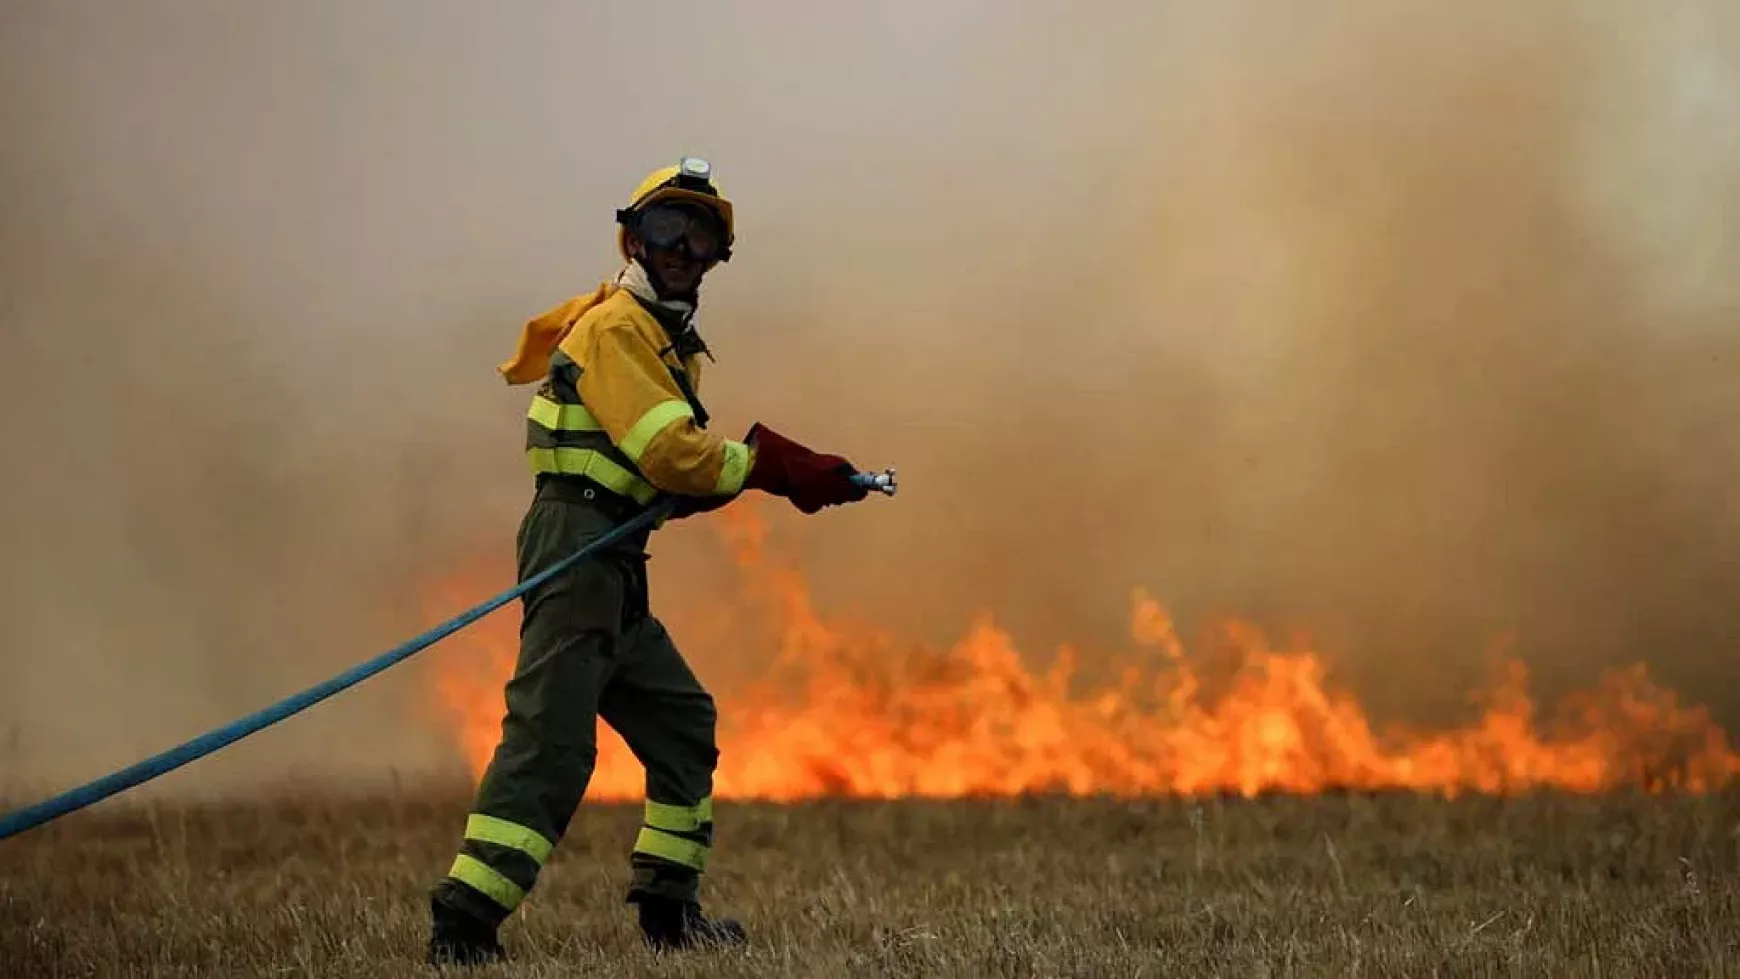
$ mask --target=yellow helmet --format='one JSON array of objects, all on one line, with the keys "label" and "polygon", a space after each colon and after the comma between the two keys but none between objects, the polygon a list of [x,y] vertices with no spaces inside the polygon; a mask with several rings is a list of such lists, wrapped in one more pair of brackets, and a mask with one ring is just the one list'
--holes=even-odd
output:
[{"label": "yellow helmet", "polygon": [[659,202],[678,200],[690,201],[711,209],[718,217],[722,225],[724,240],[719,257],[719,261],[728,261],[734,239],[734,216],[732,204],[713,179],[711,166],[705,159],[684,156],[677,164],[656,169],[642,180],[631,195],[627,206],[616,212],[618,224],[617,239],[620,252],[625,260],[629,258],[626,239],[627,225],[634,213]]}]

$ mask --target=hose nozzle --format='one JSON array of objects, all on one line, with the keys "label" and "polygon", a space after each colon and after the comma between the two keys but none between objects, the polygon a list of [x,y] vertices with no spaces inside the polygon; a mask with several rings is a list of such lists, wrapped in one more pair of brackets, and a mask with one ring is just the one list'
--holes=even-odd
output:
[{"label": "hose nozzle", "polygon": [[867,472],[854,473],[852,477],[853,482],[874,492],[879,492],[891,497],[896,495],[897,490],[896,469],[889,467],[879,473]]}]

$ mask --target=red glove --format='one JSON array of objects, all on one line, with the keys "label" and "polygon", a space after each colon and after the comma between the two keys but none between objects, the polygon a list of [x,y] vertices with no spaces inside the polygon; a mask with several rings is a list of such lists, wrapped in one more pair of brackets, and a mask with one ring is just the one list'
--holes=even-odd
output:
[{"label": "red glove", "polygon": [[797,509],[806,514],[812,514],[826,507],[864,500],[869,489],[858,485],[851,480],[856,468],[840,456],[817,453],[757,423],[750,430],[745,440],[755,450],[755,460],[744,484],[746,489],[757,489],[789,499]]}]

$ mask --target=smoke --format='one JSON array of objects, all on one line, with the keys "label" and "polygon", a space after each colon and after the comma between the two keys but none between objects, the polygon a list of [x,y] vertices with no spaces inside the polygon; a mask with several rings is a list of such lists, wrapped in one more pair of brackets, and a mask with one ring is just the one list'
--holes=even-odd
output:
[{"label": "smoke", "polygon": [[[507,570],[526,487],[519,447],[524,396],[493,377],[523,320],[614,271],[611,211],[643,172],[686,151],[710,156],[740,209],[739,256],[709,282],[703,327],[719,357],[704,392],[720,424],[739,431],[757,418],[813,445],[902,470],[904,494],[801,523],[804,551],[823,602],[869,613],[911,636],[946,640],[988,608],[1029,648],[1118,646],[1132,588],[1143,585],[1200,628],[1227,614],[1313,635],[1381,709],[1434,712],[1478,680],[1490,644],[1508,636],[1550,687],[1638,658],[1736,724],[1727,663],[1740,630],[1736,470],[1740,289],[1739,15],[1718,3],[1342,4],[1320,10],[1109,3],[1074,12],[985,0],[810,11],[794,5],[466,4],[127,5],[21,0],[0,11],[0,448],[8,467],[0,491],[0,785],[81,779],[203,730],[361,659],[427,622],[417,583],[463,565]],[[186,788],[291,771],[367,776],[449,760],[413,717],[417,683],[382,679],[175,778]],[[704,525],[664,531],[653,568],[667,609],[724,581]],[[743,651],[709,642],[695,652],[703,674],[728,672]]]}]

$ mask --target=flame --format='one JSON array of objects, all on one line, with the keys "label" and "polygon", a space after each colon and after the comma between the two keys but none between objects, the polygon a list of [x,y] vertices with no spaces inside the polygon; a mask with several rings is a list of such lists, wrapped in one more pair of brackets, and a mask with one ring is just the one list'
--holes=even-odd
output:
[{"label": "flame", "polygon": [[[768,678],[720,697],[720,756],[715,795],[785,801],[819,797],[957,797],[1049,792],[1110,795],[1312,793],[1339,789],[1501,794],[1545,788],[1585,793],[1622,789],[1707,792],[1740,776],[1740,759],[1709,715],[1652,682],[1643,664],[1605,674],[1595,688],[1565,698],[1549,723],[1539,721],[1524,664],[1505,660],[1473,723],[1450,730],[1374,729],[1357,697],[1328,685],[1324,659],[1309,650],[1275,650],[1261,629],[1228,622],[1217,633],[1234,654],[1229,676],[1211,678],[1207,663],[1187,652],[1165,607],[1138,589],[1129,630],[1135,643],[1110,683],[1086,684],[1073,649],[1063,648],[1046,671],[1031,670],[1007,633],[983,615],[952,646],[937,649],[904,642],[871,625],[825,618],[816,611],[801,573],[769,552],[766,524],[753,508],[739,503],[715,519],[732,548],[749,603],[767,613],[777,647]],[[441,660],[434,693],[475,776],[482,773],[498,737],[502,686],[513,669],[517,617],[504,614],[474,626],[462,655]],[[601,724],[599,756],[588,799],[640,799],[644,772],[620,740]]]}]

